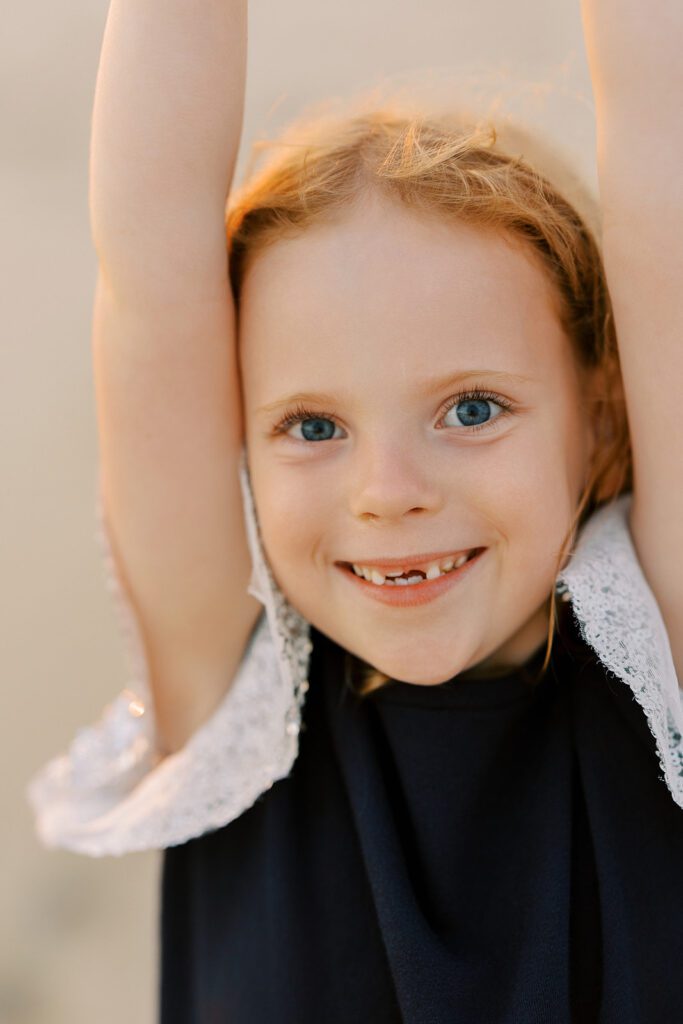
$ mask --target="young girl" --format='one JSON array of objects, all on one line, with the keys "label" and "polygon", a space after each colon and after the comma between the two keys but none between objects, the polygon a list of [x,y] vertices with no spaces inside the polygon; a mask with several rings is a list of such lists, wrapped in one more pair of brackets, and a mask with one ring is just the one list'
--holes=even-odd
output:
[{"label": "young girl", "polygon": [[42,841],[94,856],[162,848],[161,1021],[302,1024],[542,1024],[667,1024],[681,1017],[683,938],[675,909],[683,896],[683,708],[683,592],[676,567],[683,539],[681,306],[678,295],[683,221],[677,175],[683,144],[679,113],[683,14],[678,4],[585,0],[583,13],[596,105],[605,271],[592,231],[562,190],[484,124],[384,107],[297,125],[224,208],[241,127],[246,13],[239,0],[114,2],[107,25],[93,120],[92,217],[100,271],[95,303],[94,345],[101,451],[98,510],[108,570],[134,648],[133,684],[32,781],[29,792]]}]

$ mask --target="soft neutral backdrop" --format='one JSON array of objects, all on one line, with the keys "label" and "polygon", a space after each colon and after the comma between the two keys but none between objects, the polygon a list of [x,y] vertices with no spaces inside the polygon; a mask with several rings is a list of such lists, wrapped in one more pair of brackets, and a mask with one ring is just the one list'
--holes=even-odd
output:
[{"label": "soft neutral backdrop", "polygon": [[[4,13],[0,66],[3,126],[1,160],[3,327],[0,406],[4,492],[2,507],[2,590],[3,710],[0,721],[2,835],[0,883],[0,1021],[5,1024],[155,1024],[157,1007],[158,852],[95,859],[43,848],[36,839],[24,786],[49,757],[65,749],[78,727],[91,722],[127,682],[128,665],[93,535],[97,437],[91,366],[90,331],[96,264],[90,237],[87,202],[89,129],[99,52],[108,5],[106,0],[57,4],[31,0]],[[578,0],[546,0],[397,3],[393,0],[348,0],[342,5],[321,4],[318,0],[260,0],[250,12],[247,108],[236,182],[240,182],[252,141],[272,134],[306,105],[329,96],[345,97],[389,79],[404,91],[414,81],[459,100],[461,82],[505,98],[501,109],[522,117],[568,157],[590,190],[596,190],[592,97],[583,48]]]}]

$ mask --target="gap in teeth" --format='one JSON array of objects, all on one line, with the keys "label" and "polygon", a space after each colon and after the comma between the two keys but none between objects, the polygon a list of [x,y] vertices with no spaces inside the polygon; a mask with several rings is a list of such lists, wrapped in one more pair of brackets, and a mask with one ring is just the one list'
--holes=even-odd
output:
[{"label": "gap in teeth", "polygon": [[[383,573],[377,569],[370,567],[353,564],[352,569],[355,574],[377,585],[399,586],[411,585],[421,582],[425,579],[434,579],[462,566],[469,558],[473,551],[462,554],[456,559],[449,557],[439,562],[431,563],[425,569],[415,570],[405,578],[401,578],[404,574],[404,570],[393,570]],[[412,570],[405,570],[409,574]]]}]

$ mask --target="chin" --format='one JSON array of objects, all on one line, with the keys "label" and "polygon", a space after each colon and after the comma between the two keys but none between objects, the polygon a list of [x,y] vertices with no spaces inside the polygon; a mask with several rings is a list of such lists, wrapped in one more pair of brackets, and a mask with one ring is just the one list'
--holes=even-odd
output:
[{"label": "chin", "polygon": [[388,676],[395,681],[427,686],[440,684],[449,680],[465,669],[465,665],[449,663],[436,671],[425,672],[425,666],[423,660],[412,665],[404,658],[394,663],[390,660],[386,662],[373,662],[373,667]]}]

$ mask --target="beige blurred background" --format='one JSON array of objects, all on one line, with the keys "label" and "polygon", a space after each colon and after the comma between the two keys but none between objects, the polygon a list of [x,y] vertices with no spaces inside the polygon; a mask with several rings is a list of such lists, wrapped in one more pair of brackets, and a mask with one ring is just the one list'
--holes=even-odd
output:
[{"label": "beige blurred background", "polygon": [[[91,369],[90,328],[96,265],[89,232],[87,186],[90,116],[108,0],[56,4],[30,0],[5,10],[0,65],[3,122],[1,160],[3,328],[2,355],[2,607],[3,695],[0,786],[3,834],[0,887],[0,1021],[5,1024],[154,1024],[157,1017],[158,852],[95,859],[43,848],[36,839],[24,786],[48,758],[64,750],[78,727],[90,723],[127,682],[128,665],[93,535],[97,440]],[[389,79],[404,90],[416,81],[459,99],[460,81],[485,81],[490,95],[502,90],[505,109],[521,117],[564,152],[592,193],[596,191],[592,97],[583,47],[578,0],[476,0],[423,0],[418,5],[386,0],[348,0],[342,5],[321,4],[318,0],[260,0],[250,12],[247,99],[242,148],[235,181],[240,183],[252,140],[270,136],[307,104],[330,96],[345,97]]]}]

